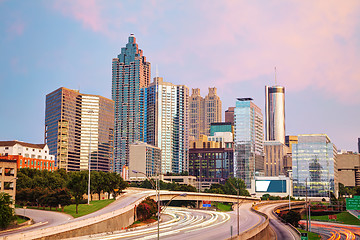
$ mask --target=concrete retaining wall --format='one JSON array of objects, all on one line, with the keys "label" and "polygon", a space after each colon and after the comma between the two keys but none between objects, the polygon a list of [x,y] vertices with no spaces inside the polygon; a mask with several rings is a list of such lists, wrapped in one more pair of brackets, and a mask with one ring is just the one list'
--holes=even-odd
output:
[{"label": "concrete retaining wall", "polygon": [[57,226],[36,230],[29,232],[21,233],[8,236],[3,239],[10,240],[41,239],[41,240],[60,239],[94,234],[108,232],[116,231],[129,226],[134,222],[135,214],[135,206],[145,199],[145,198],[140,199],[132,204],[124,208],[108,213],[98,216],[78,221],[76,221]]},{"label": "concrete retaining wall", "polygon": [[256,240],[261,240],[270,239],[272,235],[271,236],[272,232],[270,225],[269,224],[269,217],[265,214],[254,209],[254,207],[252,207],[251,210],[255,212],[259,215],[263,216],[266,220],[263,222],[246,231],[241,233],[241,234],[228,239],[226,240],[235,240],[239,239],[245,240],[243,239]]}]

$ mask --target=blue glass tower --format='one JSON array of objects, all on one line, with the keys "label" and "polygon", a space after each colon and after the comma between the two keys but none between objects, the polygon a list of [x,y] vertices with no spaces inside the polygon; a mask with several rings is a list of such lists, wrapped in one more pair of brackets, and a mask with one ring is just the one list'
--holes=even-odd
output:
[{"label": "blue glass tower", "polygon": [[150,82],[150,73],[151,75],[150,63],[146,61],[146,57],[143,54],[142,50],[138,48],[135,37],[132,33],[128,38],[128,42],[124,48],[121,48],[121,53],[117,56],[119,57],[112,60],[112,98],[115,103],[115,117],[114,140],[114,162],[111,170],[117,172],[121,172],[122,166],[127,165],[128,167],[129,155],[129,145],[137,141],[141,141],[146,142],[146,117],[147,119],[146,88]]},{"label": "blue glass tower", "polygon": [[235,147],[234,158],[234,173],[235,177],[240,178],[244,180],[247,188],[251,188],[251,179],[255,176],[256,172],[263,170],[263,117],[260,108],[253,103],[251,98],[238,98],[236,102],[236,106],[234,110],[234,143]]},{"label": "blue glass tower", "polygon": [[293,182],[293,190],[294,196],[303,197],[307,195],[311,197],[330,197],[331,191],[336,197],[338,194],[338,182],[337,159],[337,150],[335,145],[331,142],[329,137],[325,134],[304,134],[298,136],[298,143],[292,145],[292,160]]}]

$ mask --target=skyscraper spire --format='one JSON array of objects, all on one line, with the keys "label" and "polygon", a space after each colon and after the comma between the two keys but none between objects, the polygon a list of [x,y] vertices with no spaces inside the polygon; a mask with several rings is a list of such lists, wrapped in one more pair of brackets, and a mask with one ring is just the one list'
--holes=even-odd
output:
[{"label": "skyscraper spire", "polygon": [[277,86],[277,82],[276,69],[276,65],[275,67],[275,86]]}]

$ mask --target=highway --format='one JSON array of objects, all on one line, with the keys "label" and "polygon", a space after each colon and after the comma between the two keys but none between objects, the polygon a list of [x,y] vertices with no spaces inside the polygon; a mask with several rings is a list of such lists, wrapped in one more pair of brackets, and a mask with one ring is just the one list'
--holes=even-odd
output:
[{"label": "highway", "polygon": [[[168,221],[162,221],[160,224],[160,238],[163,239],[175,240],[192,239],[216,240],[223,239],[231,238],[231,225],[233,229],[232,235],[237,235],[237,217],[235,211],[227,212],[221,212],[170,207],[163,213],[167,215]],[[130,230],[125,230],[112,233],[106,233],[89,236],[74,238],[74,240],[87,239],[102,239],[106,240],[121,239],[140,239],[144,240],[157,238],[157,223],[149,227]],[[266,219],[250,211],[251,204],[243,204],[240,209],[240,232],[245,231],[264,221]]]},{"label": "highway", "polygon": [[[193,239],[225,239],[231,237],[231,227],[233,236],[237,235],[237,221],[236,210],[226,213],[187,209],[179,209],[169,208],[168,217],[172,219],[166,222],[162,222],[162,229],[161,234],[167,239],[183,239],[184,233],[187,236],[192,236]],[[33,218],[36,223],[32,226],[13,231],[6,232],[0,235],[0,238],[7,236],[15,240],[20,232],[22,234],[39,230],[46,231],[46,228],[65,224],[106,214],[125,207],[135,202],[139,199],[145,197],[154,192],[153,190],[129,190],[118,199],[106,207],[96,212],[74,219],[70,216],[65,214],[55,212],[27,209],[17,209],[18,214]],[[251,203],[242,203],[240,209],[240,233],[254,227],[265,220],[262,216],[250,211]],[[141,231],[136,233],[144,237],[144,239],[150,239],[154,237],[153,229],[146,233]],[[129,239],[138,239],[138,236],[132,238],[128,235]],[[114,238],[109,239],[116,239],[120,237],[117,234]],[[165,224],[170,224],[169,226]]]},{"label": "highway", "polygon": [[130,190],[125,193],[115,201],[104,208],[92,213],[78,218],[74,218],[69,215],[57,212],[48,211],[32,209],[16,209],[16,214],[23,215],[33,219],[35,224],[28,227],[23,228],[16,230],[0,233],[0,239],[5,236],[15,235],[13,234],[28,232],[64,224],[89,218],[102,215],[124,207],[129,205],[141,198],[148,195],[152,190],[148,191],[134,190]]},{"label": "highway", "polygon": [[283,205],[285,203],[278,203],[276,204],[272,204],[260,206],[258,210],[268,215],[269,217],[269,222],[271,227],[274,231],[276,235],[276,239],[279,240],[295,240],[300,239],[300,238],[296,232],[291,228],[283,223],[279,220],[272,213],[273,209],[277,206],[279,205]]},{"label": "highway", "polygon": [[[360,227],[358,226],[340,224],[334,223],[315,221],[311,221],[311,231],[317,233],[321,235],[326,239],[333,240],[360,240]],[[306,221],[302,220],[300,224],[305,226],[306,225]]]}]

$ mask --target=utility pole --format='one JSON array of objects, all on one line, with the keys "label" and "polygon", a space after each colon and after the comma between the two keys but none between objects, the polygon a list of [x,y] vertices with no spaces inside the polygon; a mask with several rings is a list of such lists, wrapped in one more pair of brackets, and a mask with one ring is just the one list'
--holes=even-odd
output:
[{"label": "utility pole", "polygon": [[306,211],[306,231],[308,231],[308,213],[307,206],[308,208],[307,201],[308,201],[307,198],[307,178],[305,179],[305,183],[306,197],[305,207]]}]

